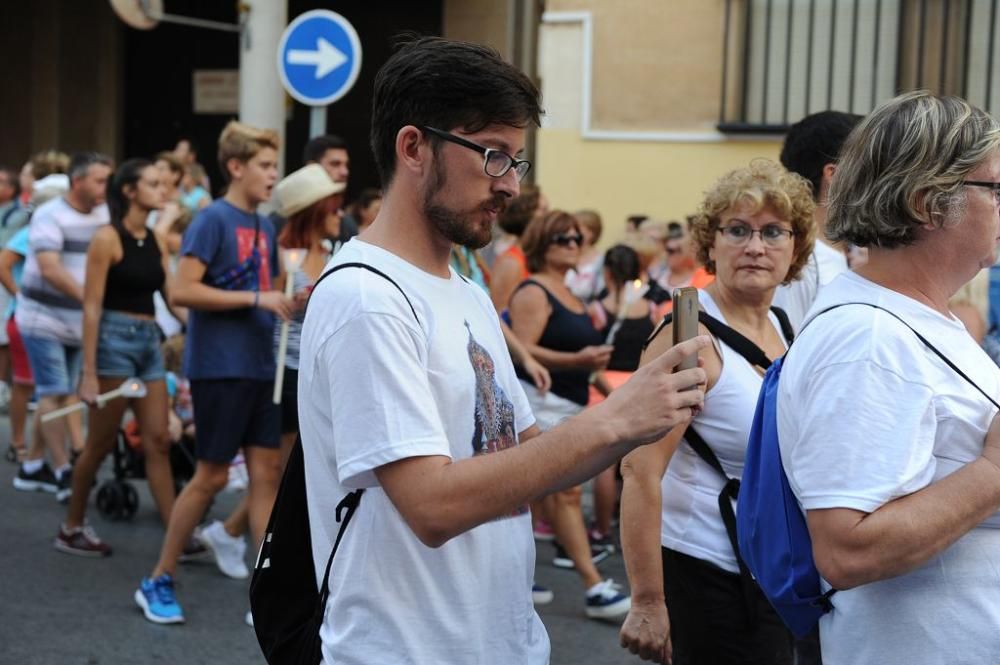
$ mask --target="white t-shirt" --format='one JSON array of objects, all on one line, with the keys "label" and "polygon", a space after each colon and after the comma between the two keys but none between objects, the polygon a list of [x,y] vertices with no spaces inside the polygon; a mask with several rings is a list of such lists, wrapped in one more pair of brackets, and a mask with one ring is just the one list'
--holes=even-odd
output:
[{"label": "white t-shirt", "polygon": [[[893,499],[917,492],[979,457],[985,435],[997,409],[920,341],[913,332],[888,313],[862,305],[848,305],[822,315],[807,326],[790,351],[780,380],[777,415],[782,461],[792,489],[804,509],[848,508],[871,513]],[[1000,663],[1000,532],[997,514],[922,566],[905,575],[838,592],[833,598],[835,609],[820,620],[824,665],[925,665]],[[916,301],[847,272],[823,289],[809,316],[840,302],[870,302],[890,310],[914,327],[991,396],[1000,396],[1000,370],[971,338],[960,321],[946,317]]]},{"label": "white t-shirt", "polygon": [[[734,574],[739,571],[737,560],[722,520],[718,498],[726,482],[719,473],[700,458],[686,442],[677,448],[662,480],[661,544],[665,547],[711,563]],[[727,345],[716,340],[716,347],[722,359],[722,370],[718,380],[706,394],[703,411],[692,421],[692,426],[711,448],[730,478],[741,478],[748,438],[763,378],[746,359]],[[708,314],[725,323],[725,318],[708,292],[699,291],[700,304]],[[770,321],[780,336],[780,325],[774,314],[769,313]]]},{"label": "white t-shirt", "polygon": [[789,284],[780,286],[776,289],[773,305],[780,307],[787,313],[794,330],[799,330],[820,289],[829,283],[838,275],[848,270],[848,263],[844,253],[817,239],[814,249],[802,271],[798,279]]},{"label": "white t-shirt", "polygon": [[71,207],[64,198],[57,198],[41,206],[33,213],[29,228],[29,252],[26,257],[21,288],[17,295],[16,321],[22,335],[54,339],[68,346],[80,346],[82,338],[82,304],[53,286],[43,277],[36,256],[38,252],[59,252],[62,267],[82,286],[85,278],[87,252],[92,238],[97,229],[109,221],[108,207],[102,204],[85,215]]},{"label": "white t-shirt", "polygon": [[346,268],[325,279],[313,292],[302,333],[299,373],[299,412],[305,459],[307,493],[317,580],[319,584],[338,528],[333,509],[349,490],[367,488],[343,539],[332,568],[326,620],[321,631],[325,664],[428,664],[499,665],[548,663],[550,642],[530,598],[535,558],[528,510],[481,525],[432,550],[418,540],[379,485],[373,470],[394,461],[417,456],[444,455],[456,461],[518,445],[517,435],[535,423],[517,379],[491,302],[482,289],[452,272],[449,279],[436,277],[373,245],[354,238],[326,267],[348,262],[363,262],[387,274],[405,291],[416,311],[416,318],[401,293],[386,279],[360,268]]}]

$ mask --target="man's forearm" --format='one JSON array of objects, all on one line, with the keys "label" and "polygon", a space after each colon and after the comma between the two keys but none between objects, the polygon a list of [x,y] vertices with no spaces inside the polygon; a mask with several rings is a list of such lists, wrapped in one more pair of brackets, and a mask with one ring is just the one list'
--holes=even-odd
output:
[{"label": "man's forearm", "polygon": [[[596,475],[630,450],[633,444],[620,442],[607,418],[602,419],[595,407],[596,414],[585,413],[512,449],[453,462],[445,458],[411,458],[376,470],[376,474],[395,506],[405,506],[404,516],[419,538],[429,546],[438,546],[450,539],[483,523],[514,512],[523,506],[555,490],[574,486]],[[421,464],[417,483],[394,483],[391,476],[396,472],[411,473],[396,466]]]},{"label": "man's forearm", "polygon": [[890,502],[870,514],[846,509],[812,510],[807,513],[817,567],[825,579],[835,588],[845,589],[904,574],[927,562],[1000,509],[1000,470],[989,460],[980,458],[922,490]]},{"label": "man's forearm", "polygon": [[66,295],[77,301],[82,303],[83,299],[83,286],[77,282],[69,272],[60,264],[42,268],[42,276],[50,285]]},{"label": "man's forearm", "polygon": [[232,291],[215,288],[199,282],[191,283],[184,283],[176,279],[170,290],[170,303],[177,306],[206,311],[217,311],[243,309],[254,306],[256,293],[250,291]]}]

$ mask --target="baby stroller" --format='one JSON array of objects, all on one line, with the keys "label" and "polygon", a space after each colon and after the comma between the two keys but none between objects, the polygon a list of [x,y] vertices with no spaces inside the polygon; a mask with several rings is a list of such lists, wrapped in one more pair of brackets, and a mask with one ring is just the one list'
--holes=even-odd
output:
[{"label": "baby stroller", "polygon": [[[145,462],[138,431],[134,420],[119,430],[112,458],[112,478],[103,482],[97,491],[96,502],[99,513],[104,517],[113,521],[131,519],[136,513],[139,503],[138,494],[129,479],[145,479]],[[177,493],[193,476],[195,468],[194,439],[185,435],[171,446],[169,454],[170,464]]]},{"label": "baby stroller", "polygon": [[[145,461],[137,422],[132,420],[119,429],[112,460],[113,478],[102,483],[98,490],[96,502],[99,513],[106,518],[114,521],[130,519],[135,515],[139,502],[136,490],[128,479],[145,479]],[[171,446],[169,453],[170,465],[177,494],[193,476],[196,464],[194,437],[182,430],[180,437]],[[171,374],[167,374],[168,391],[174,399],[173,412],[185,424],[191,421],[189,387],[185,381],[179,381]]]}]

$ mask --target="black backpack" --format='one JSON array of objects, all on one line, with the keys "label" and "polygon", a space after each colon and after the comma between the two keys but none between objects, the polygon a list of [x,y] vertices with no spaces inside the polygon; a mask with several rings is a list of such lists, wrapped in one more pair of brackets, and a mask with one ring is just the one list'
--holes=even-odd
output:
[{"label": "black backpack", "polygon": [[[364,489],[350,492],[338,504],[335,515],[340,527],[330,554],[321,586],[317,590],[306,494],[304,460],[301,437],[297,437],[286,466],[257,559],[250,585],[250,603],[256,635],[268,665],[317,665],[322,659],[320,632],[326,608],[330,571],[334,557],[350,520],[358,506]],[[402,293],[415,317],[419,321],[412,303],[396,282],[375,268],[361,263],[346,263],[337,266],[322,275],[314,286],[336,271],[350,267],[365,269],[389,281]]]}]

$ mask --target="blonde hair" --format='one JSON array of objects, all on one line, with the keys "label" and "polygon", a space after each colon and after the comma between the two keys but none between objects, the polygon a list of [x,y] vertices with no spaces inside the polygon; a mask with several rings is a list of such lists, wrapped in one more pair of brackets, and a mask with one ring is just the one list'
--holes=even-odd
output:
[{"label": "blonde hair", "polygon": [[217,158],[224,179],[228,182],[230,178],[227,163],[233,158],[245,164],[265,148],[279,149],[279,135],[273,130],[261,129],[235,121],[230,121],[225,127],[219,137]]},{"label": "blonde hair", "polygon": [[742,204],[750,204],[755,213],[766,207],[771,208],[778,216],[791,224],[794,235],[794,253],[789,269],[782,283],[786,284],[798,278],[814,247],[816,227],[813,217],[814,203],[809,182],[802,177],[786,170],[778,163],[765,159],[754,159],[748,167],[729,172],[707,191],[698,212],[690,223],[691,238],[697,253],[697,258],[709,274],[715,274],[715,262],[711,260],[709,252],[714,246],[722,214]]},{"label": "blonde hair", "polygon": [[940,228],[954,219],[955,213],[964,206],[965,196],[961,191],[964,178],[984,161],[990,152],[1000,147],[1000,126],[992,116],[957,97],[939,97],[924,91],[915,91],[894,98],[873,111],[851,134],[844,146],[831,187],[826,233],[831,240],[848,242],[863,247],[896,248],[914,243],[920,226],[927,224]]},{"label": "blonde hair", "polygon": [[53,174],[66,174],[69,168],[70,158],[66,153],[55,150],[49,150],[36,153],[31,160],[31,169],[33,177],[37,180],[39,180]]}]

